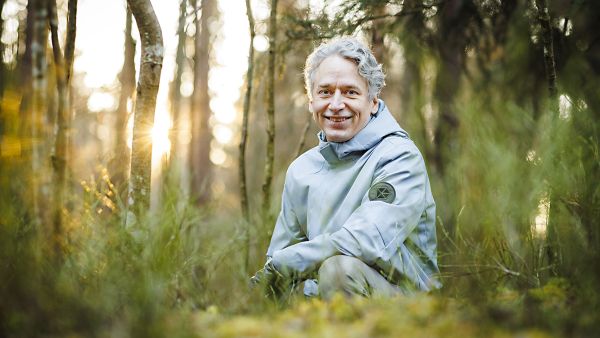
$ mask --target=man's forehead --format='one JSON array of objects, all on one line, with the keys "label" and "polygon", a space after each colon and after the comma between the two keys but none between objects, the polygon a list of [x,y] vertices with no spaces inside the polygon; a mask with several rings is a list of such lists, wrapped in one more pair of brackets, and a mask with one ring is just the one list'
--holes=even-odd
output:
[{"label": "man's forehead", "polygon": [[320,78],[318,76],[314,84],[314,88],[331,88],[354,89],[365,89],[367,86],[367,80],[357,75],[357,77],[348,77],[342,78],[330,76],[325,76]]},{"label": "man's forehead", "polygon": [[324,88],[334,87],[347,88],[360,88],[360,83],[355,82],[357,81],[319,81],[316,85],[317,87]]}]

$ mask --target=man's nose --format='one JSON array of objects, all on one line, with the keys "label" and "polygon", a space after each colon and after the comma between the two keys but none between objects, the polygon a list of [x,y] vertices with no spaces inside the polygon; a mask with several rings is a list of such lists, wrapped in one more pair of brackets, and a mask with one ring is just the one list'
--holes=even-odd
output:
[{"label": "man's nose", "polygon": [[329,109],[332,111],[338,111],[342,110],[345,106],[344,104],[342,95],[340,90],[336,90],[331,98],[329,105]]}]

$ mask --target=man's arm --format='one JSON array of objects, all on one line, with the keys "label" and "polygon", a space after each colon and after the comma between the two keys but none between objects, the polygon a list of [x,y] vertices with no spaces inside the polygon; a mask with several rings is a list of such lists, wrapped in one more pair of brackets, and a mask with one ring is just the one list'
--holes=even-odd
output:
[{"label": "man's arm", "polygon": [[287,171],[282,197],[281,210],[278,216],[267,253],[267,260],[263,268],[256,273],[250,280],[253,285],[264,283],[270,286],[279,283],[275,282],[285,277],[279,273],[275,268],[273,264],[272,255],[280,250],[296,243],[304,241],[307,239],[300,225],[297,217],[294,211],[293,197],[295,196],[293,192],[295,184],[290,170]]},{"label": "man's arm", "polygon": [[[422,157],[416,147],[411,143],[407,150],[382,161],[375,175],[373,187],[376,188],[377,183],[384,182],[380,196],[365,194],[362,205],[350,216],[341,229],[331,234],[322,234],[309,241],[304,241],[281,249],[272,253],[272,266],[284,276],[289,277],[304,278],[314,272],[325,259],[338,254],[342,254],[359,258],[368,264],[374,264],[377,259],[387,260],[397,251],[398,247],[415,228],[426,206],[427,175]],[[394,194],[393,200],[389,201],[389,194]]]},{"label": "man's arm", "polygon": [[[399,247],[416,227],[428,203],[427,199],[428,181],[425,165],[422,157],[415,145],[410,142],[404,151],[382,163],[377,173],[370,191],[364,198],[360,207],[353,213],[340,230],[331,235],[332,244],[343,254],[359,258],[366,263],[372,265],[379,259],[386,261],[397,251]],[[390,202],[390,193],[394,196]]]},{"label": "man's arm", "polygon": [[294,199],[296,195],[294,192],[295,183],[292,177],[291,168],[286,175],[282,197],[281,210],[278,216],[267,253],[267,257],[271,257],[275,251],[280,250],[294,244],[307,240],[307,238],[301,226],[294,210]]}]

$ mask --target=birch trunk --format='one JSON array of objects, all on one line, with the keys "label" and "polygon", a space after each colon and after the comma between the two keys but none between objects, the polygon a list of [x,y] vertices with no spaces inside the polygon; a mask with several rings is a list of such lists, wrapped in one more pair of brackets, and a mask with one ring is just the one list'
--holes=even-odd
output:
[{"label": "birch trunk", "polygon": [[[251,6],[250,0],[245,1],[249,26],[250,39],[248,57],[248,65],[246,77],[246,91],[243,106],[243,118],[242,123],[241,138],[239,146],[239,170],[240,192],[240,198],[242,214],[247,223],[250,221],[247,189],[245,156],[247,143],[248,131],[248,122],[250,110],[253,85],[254,61],[254,50],[253,43],[256,33],[255,28],[255,24]],[[249,235],[247,230],[246,235],[246,239],[249,240]],[[249,247],[249,243],[247,242],[247,246]]]},{"label": "birch trunk", "polygon": [[271,189],[273,177],[274,155],[275,127],[275,106],[274,93],[275,71],[276,44],[277,22],[277,6],[278,0],[271,0],[271,6],[269,22],[269,44],[268,59],[267,96],[267,133],[266,156],[266,161],[264,171],[264,180],[262,188],[263,192],[263,197],[262,214],[265,219],[268,217],[271,205]]},{"label": "birch trunk", "polygon": [[135,87],[135,64],[134,60],[135,54],[135,42],[131,35],[132,29],[132,15],[129,7],[126,12],[126,25],[124,33],[124,61],[119,75],[119,79],[121,86],[115,120],[115,152],[110,171],[112,175],[112,182],[120,198],[125,201],[127,192],[126,185],[129,169],[130,151],[127,142],[127,129],[129,114],[128,102],[132,98]]},{"label": "birch trunk", "polygon": [[47,68],[46,51],[48,36],[47,24],[48,14],[44,0],[32,0],[33,4],[32,8],[33,12],[33,38],[31,44],[32,72],[32,101],[30,133],[31,151],[31,167],[32,171],[31,188],[33,223],[39,225],[45,218],[45,214],[39,206],[45,205],[46,196],[45,187],[46,183],[43,177],[44,162],[43,146],[41,142],[46,137],[45,128],[43,123],[46,111]]},{"label": "birch trunk", "polygon": [[59,42],[58,31],[58,21],[56,4],[56,0],[49,0],[47,3],[50,29],[58,98],[58,107],[56,119],[54,153],[52,157],[52,163],[54,175],[54,194],[52,200],[53,205],[52,209],[53,214],[52,218],[53,222],[52,239],[55,254],[59,257],[62,250],[63,232],[63,216],[66,191],[66,178],[68,133],[70,126],[70,118],[68,104],[68,88],[66,78],[64,61]]},{"label": "birch trunk", "polygon": [[153,125],[157,94],[159,86],[164,51],[162,33],[161,29],[150,0],[127,0],[128,5],[136,21],[140,36],[141,44],[141,51],[140,72],[137,87],[137,94],[135,103],[131,166],[129,186],[127,225],[139,225],[142,219],[143,213],[149,209],[150,195],[152,147],[151,129]]},{"label": "birch trunk", "polygon": [[200,206],[205,204],[210,199],[211,164],[209,156],[210,152],[211,132],[209,126],[209,119],[212,114],[210,107],[210,98],[208,88],[209,62],[209,50],[211,34],[209,25],[209,21],[213,14],[216,4],[215,0],[201,0],[201,18],[196,17],[195,55],[194,70],[194,89],[191,101],[191,111],[192,133],[190,158],[191,172],[191,187],[190,194],[195,203]]}]

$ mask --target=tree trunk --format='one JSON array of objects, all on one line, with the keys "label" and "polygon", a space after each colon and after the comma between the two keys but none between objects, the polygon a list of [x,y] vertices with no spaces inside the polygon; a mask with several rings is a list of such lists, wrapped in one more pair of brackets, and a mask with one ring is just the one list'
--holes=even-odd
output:
[{"label": "tree trunk", "polygon": [[306,120],[305,124],[301,133],[301,135],[295,154],[294,159],[300,156],[304,147],[306,141],[306,137],[311,124],[312,119],[312,115],[310,114],[306,114]]},{"label": "tree trunk", "polygon": [[[2,99],[4,91],[5,83],[4,83],[6,76],[5,71],[5,67],[3,59],[4,51],[4,44],[0,39],[0,103]],[[1,14],[6,1],[4,0],[0,0],[0,37],[2,37],[4,24],[4,21]],[[2,112],[2,108],[0,104],[0,115]],[[1,129],[0,132],[2,132]]]},{"label": "tree trunk", "polygon": [[[65,47],[65,77],[67,85],[70,86],[70,82],[72,73],[72,69],[74,58],[75,45],[76,33],[76,26],[77,10],[78,0],[69,0],[68,4],[67,33]],[[69,110],[71,107],[69,104]],[[69,92],[71,91],[69,87]]]},{"label": "tree trunk", "polygon": [[121,86],[115,120],[115,151],[114,156],[110,170],[112,177],[112,182],[120,198],[124,201],[127,193],[126,184],[128,176],[130,157],[130,151],[127,142],[127,128],[129,116],[128,101],[132,98],[135,87],[135,64],[134,60],[135,54],[135,40],[131,37],[132,27],[132,17],[131,10],[127,7],[126,16],[126,25],[124,35],[124,61],[119,75],[119,79]]},{"label": "tree trunk", "polygon": [[262,188],[263,192],[263,199],[262,212],[263,218],[267,219],[270,211],[271,203],[271,189],[273,177],[274,155],[275,127],[275,104],[274,95],[275,67],[277,24],[277,6],[278,0],[271,0],[271,6],[269,22],[269,44],[268,59],[267,94],[267,134],[266,155],[266,161],[264,171],[264,180]]},{"label": "tree trunk", "polygon": [[216,4],[215,0],[202,0],[201,5],[202,15],[200,19],[196,16],[195,58],[194,67],[194,91],[192,96],[191,105],[192,134],[190,159],[192,180],[190,195],[197,205],[204,205],[210,199],[211,163],[209,157],[210,153],[211,131],[209,127],[209,119],[212,114],[210,107],[210,99],[208,85],[210,40],[212,35],[210,31],[209,21],[213,14]]},{"label": "tree trunk", "polygon": [[164,51],[162,33],[161,29],[150,0],[127,0],[128,5],[136,21],[140,36],[141,46],[140,72],[137,87],[137,94],[135,104],[130,180],[129,188],[127,225],[139,224],[144,212],[149,210],[152,149],[152,141],[151,130],[153,125],[157,94],[159,86]]},{"label": "tree trunk", "polygon": [[[541,34],[543,46],[545,71],[548,84],[549,96],[552,101],[556,101],[557,97],[556,74],[552,30],[548,8],[547,0],[537,0],[535,1],[538,11],[538,18],[542,30]],[[558,102],[552,104],[558,106]],[[558,114],[558,109],[554,112]]]},{"label": "tree trunk", "polygon": [[[52,163],[54,174],[54,194],[52,199],[53,207],[53,229],[52,233],[53,245],[57,257],[61,257],[63,237],[63,216],[66,192],[66,175],[68,146],[68,134],[71,122],[68,98],[69,97],[68,88],[65,71],[65,66],[62,53],[60,48],[58,32],[58,20],[56,4],[56,0],[49,0],[47,4],[54,62],[58,97],[58,107],[56,120],[54,154],[52,157]],[[72,37],[73,33],[68,37]]]},{"label": "tree trunk", "polygon": [[170,98],[172,122],[172,127],[170,131],[169,137],[171,145],[170,150],[171,164],[177,163],[178,153],[178,142],[181,129],[180,119],[181,103],[181,92],[180,90],[182,82],[181,80],[184,68],[185,58],[185,46],[187,39],[186,30],[185,32],[187,0],[181,0],[180,3],[179,15],[177,31],[178,40],[175,63],[175,73],[170,88]]},{"label": "tree trunk", "polygon": [[46,51],[48,36],[47,23],[48,15],[47,8],[44,0],[32,0],[33,4],[32,8],[33,12],[33,37],[31,45],[32,69],[32,84],[33,91],[30,128],[32,179],[31,186],[32,208],[34,224],[40,224],[46,218],[41,206],[46,204],[47,198],[44,187],[46,184],[43,173],[44,161],[43,147],[42,140],[46,139],[46,129],[43,122],[45,118],[46,110],[47,92],[47,68]]},{"label": "tree trunk", "polygon": [[251,6],[250,0],[245,1],[249,26],[250,39],[249,43],[248,62],[246,78],[246,89],[243,106],[243,118],[242,123],[241,138],[239,146],[239,169],[240,199],[242,214],[246,222],[245,233],[245,253],[244,266],[248,271],[249,267],[250,245],[250,223],[249,206],[247,190],[246,173],[246,164],[245,159],[248,131],[248,122],[250,110],[253,85],[254,61],[254,50],[253,43],[255,36],[255,24]]},{"label": "tree trunk", "polygon": [[[248,122],[250,110],[253,85],[254,61],[254,52],[253,41],[256,35],[255,28],[255,24],[251,6],[250,0],[246,0],[247,18],[248,18],[250,38],[248,60],[248,65],[246,77],[246,90],[243,107],[243,118],[242,123],[241,138],[239,146],[239,170],[240,192],[240,198],[242,214],[245,220],[248,222],[250,221],[249,210],[249,205],[247,192],[246,171],[245,157],[248,132]],[[249,240],[248,231],[246,233],[247,240]]]},{"label": "tree trunk", "polygon": [[442,9],[440,15],[440,32],[437,40],[440,57],[440,62],[434,94],[438,104],[439,116],[438,122],[434,132],[435,151],[434,156],[434,164],[440,176],[444,176],[446,167],[454,156],[457,150],[458,144],[457,136],[459,125],[459,120],[453,107],[454,99],[459,88],[458,84],[464,64],[464,51],[467,44],[464,29],[456,26],[464,23],[463,20],[468,20],[468,14],[462,9],[467,6],[460,0],[450,0]]},{"label": "tree trunk", "polygon": [[[384,32],[383,25],[381,20],[372,20],[370,29],[371,43],[371,48],[376,59],[378,63],[383,64],[385,60]],[[370,10],[370,14],[376,17],[379,16],[384,15],[386,11],[385,3],[378,3],[374,4]]]},{"label": "tree trunk", "polygon": [[[548,88],[550,111],[554,119],[557,119],[559,114],[559,106],[556,82],[556,75],[553,43],[552,30],[548,8],[547,0],[536,0],[535,2],[537,9],[537,16],[541,29],[541,38],[543,46],[543,52],[545,71]],[[561,263],[560,240],[557,229],[558,225],[558,199],[551,183],[548,193],[549,204],[548,209],[547,238],[547,244],[546,251],[549,262],[552,267],[551,272],[556,275],[557,269]],[[560,153],[558,153],[555,160],[560,163]]]}]

